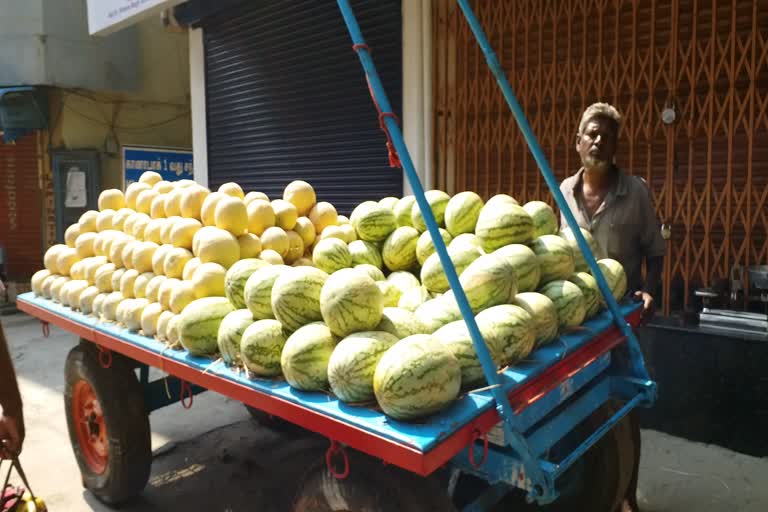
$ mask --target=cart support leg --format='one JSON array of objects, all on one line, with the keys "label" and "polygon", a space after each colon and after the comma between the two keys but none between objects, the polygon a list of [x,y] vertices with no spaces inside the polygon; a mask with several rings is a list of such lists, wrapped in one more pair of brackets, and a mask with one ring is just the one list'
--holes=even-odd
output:
[{"label": "cart support leg", "polygon": [[491,509],[509,493],[512,488],[504,483],[498,483],[488,487],[482,494],[471,503],[462,508],[462,512],[485,512]]},{"label": "cart support leg", "polygon": [[[149,366],[142,364],[139,367],[139,381],[143,388],[146,407],[148,412],[151,412],[182,400],[182,381],[174,376],[169,376],[149,382]],[[190,385],[192,395],[197,395],[207,390],[197,385]]]}]

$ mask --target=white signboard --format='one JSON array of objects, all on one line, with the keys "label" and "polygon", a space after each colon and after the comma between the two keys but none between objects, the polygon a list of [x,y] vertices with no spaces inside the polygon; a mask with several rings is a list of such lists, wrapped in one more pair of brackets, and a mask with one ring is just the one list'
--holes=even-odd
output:
[{"label": "white signboard", "polygon": [[138,21],[149,16],[159,13],[162,9],[167,8],[179,3],[184,0],[87,0],[87,7],[89,31],[91,35],[106,35]]}]

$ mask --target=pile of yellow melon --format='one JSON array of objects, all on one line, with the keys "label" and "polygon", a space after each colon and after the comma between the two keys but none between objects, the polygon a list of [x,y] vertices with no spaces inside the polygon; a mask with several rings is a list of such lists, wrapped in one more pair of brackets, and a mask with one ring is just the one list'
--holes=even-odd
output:
[{"label": "pile of yellow melon", "polygon": [[145,172],[138,182],[131,183],[124,192],[116,189],[105,190],[99,195],[98,211],[87,211],[65,231],[65,243],[52,246],[44,255],[45,269],[34,274],[31,284],[34,293],[86,314],[122,324],[132,330],[143,330],[144,334],[174,343],[177,330],[172,326],[186,305],[197,298],[225,295],[225,276],[228,268],[240,259],[260,258],[273,264],[311,265],[311,250],[316,241],[329,236],[343,237],[348,230],[354,238],[354,230],[329,202],[316,202],[315,190],[305,181],[294,181],[285,188],[283,198],[270,201],[266,194],[257,191],[245,194],[237,183],[225,183],[214,192],[190,180],[166,182],[156,172]]}]

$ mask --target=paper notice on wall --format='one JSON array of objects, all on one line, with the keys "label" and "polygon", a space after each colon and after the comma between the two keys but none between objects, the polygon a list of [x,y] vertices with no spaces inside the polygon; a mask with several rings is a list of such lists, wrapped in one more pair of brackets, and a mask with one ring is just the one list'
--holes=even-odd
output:
[{"label": "paper notice on wall", "polygon": [[75,168],[71,168],[67,173],[66,186],[65,207],[70,208],[83,208],[87,206],[86,173]]}]

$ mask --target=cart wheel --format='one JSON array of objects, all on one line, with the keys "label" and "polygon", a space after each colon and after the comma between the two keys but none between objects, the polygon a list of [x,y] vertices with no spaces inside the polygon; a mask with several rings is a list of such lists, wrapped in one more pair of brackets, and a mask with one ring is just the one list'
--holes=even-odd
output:
[{"label": "cart wheel", "polygon": [[[526,503],[524,493],[516,490],[509,493],[494,510],[513,510],[517,512],[571,512],[575,511],[610,512],[617,510],[624,497],[632,476],[636,449],[631,420],[626,416],[562,476],[557,483],[561,496],[555,503],[543,506]],[[560,457],[556,453],[562,449],[572,448],[575,444],[586,437],[620,408],[619,404],[609,403],[598,410],[552,449],[556,459]],[[459,481],[454,495],[458,505],[462,506],[467,504],[488,486],[485,482],[470,475],[462,475]]]},{"label": "cart wheel", "polygon": [[320,460],[305,471],[303,478],[298,479],[299,487],[290,510],[294,512],[323,512],[352,511],[381,512],[422,512],[427,511],[456,512],[455,507],[445,492],[434,478],[423,478],[348,449],[349,459],[349,475],[343,479],[338,479],[330,473],[321,454]]},{"label": "cart wheel", "polygon": [[68,353],[65,369],[65,407],[71,444],[81,472],[84,487],[91,491],[98,499],[108,504],[117,504],[137,495],[142,491],[148,480],[151,466],[151,445],[149,423],[141,386],[126,358],[115,356],[109,368],[103,368],[99,362],[97,348],[88,342],[83,342]]},{"label": "cart wheel", "polygon": [[276,432],[287,434],[298,435],[306,434],[308,431],[299,426],[285,420],[279,417],[271,415],[259,409],[246,405],[245,406],[252,418],[252,419],[260,425],[268,428]]}]

